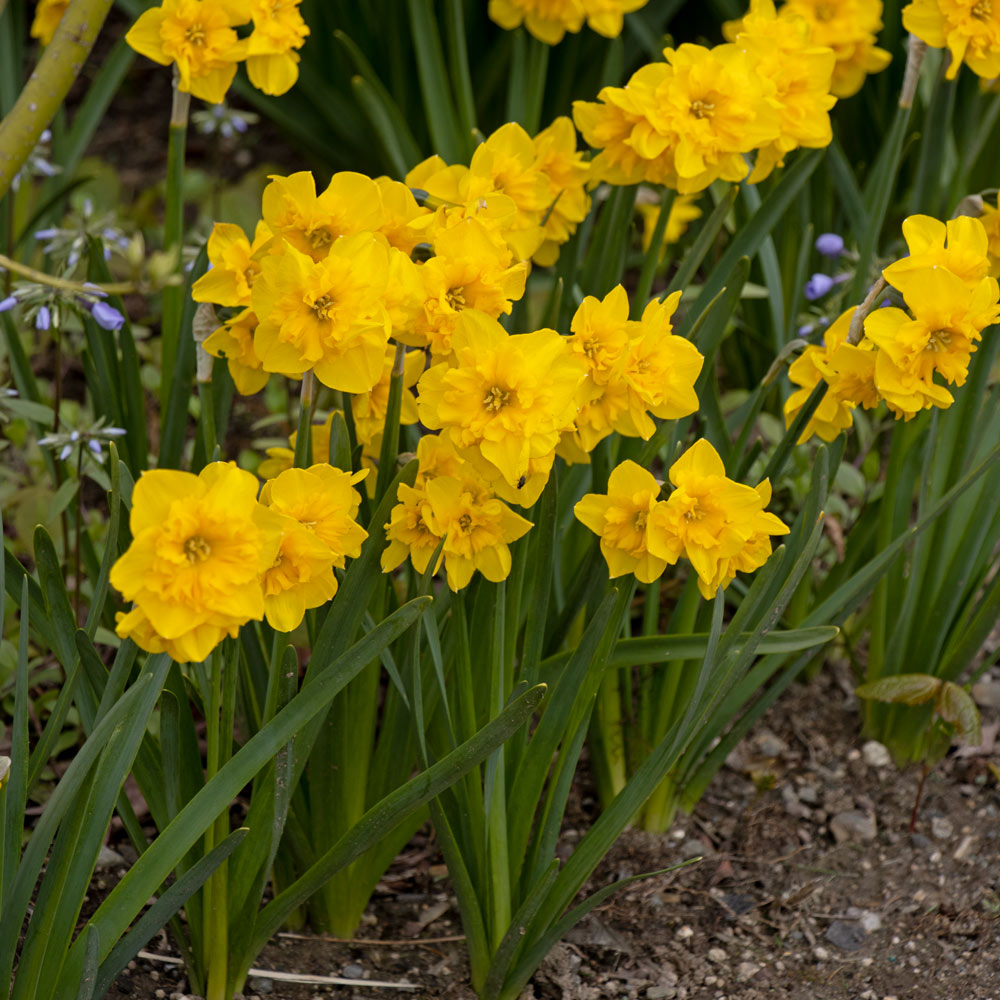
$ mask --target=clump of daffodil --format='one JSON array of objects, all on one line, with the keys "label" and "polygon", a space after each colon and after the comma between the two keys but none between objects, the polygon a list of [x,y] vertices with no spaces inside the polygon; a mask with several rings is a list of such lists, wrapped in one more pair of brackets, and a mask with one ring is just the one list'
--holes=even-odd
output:
[{"label": "clump of daffodil", "polygon": [[367,475],[367,470],[353,475],[320,462],[307,469],[290,469],[265,483],[260,499],[280,516],[283,529],[281,544],[272,565],[266,571],[263,579],[265,612],[268,622],[278,631],[289,632],[300,624],[307,609],[320,606],[335,595],[338,586],[333,567],[343,568],[347,557],[356,558],[368,533],[355,522],[361,498],[353,486]]},{"label": "clump of daffodil", "polygon": [[599,441],[613,432],[648,439],[656,429],[651,415],[670,420],[694,413],[699,404],[694,388],[704,360],[692,343],[673,334],[671,320],[682,293],[674,293],[662,303],[655,299],[648,304],[640,321],[629,321],[629,302],[624,288],[618,285],[602,300],[587,296],[572,319],[569,348],[587,367],[587,377],[580,385],[577,396],[579,409],[574,426],[562,440],[559,453],[568,461],[587,461],[587,455]]},{"label": "clump of daffodil", "polygon": [[240,5],[222,0],[163,0],[162,5],[146,10],[127,33],[126,41],[137,52],[162,65],[176,65],[178,77],[177,88],[211,103],[221,103],[235,76],[238,61],[243,57],[244,48],[234,29],[248,19],[240,10]]},{"label": "clump of daffodil", "polygon": [[241,624],[264,617],[263,573],[275,562],[282,534],[281,517],[257,501],[257,480],[234,464],[217,462],[207,465],[198,476],[186,472],[163,470],[146,471],[135,485],[130,520],[132,543],[111,569],[111,584],[135,605],[130,612],[118,615],[117,634],[132,639],[142,648],[152,652],[167,651],[176,661],[202,662],[225,635],[235,636]]},{"label": "clump of daffodil", "polygon": [[779,135],[769,144],[759,149],[749,183],[758,182],[783,163],[786,154],[799,147],[824,148],[832,142],[832,131],[828,112],[837,99],[830,93],[836,58],[832,48],[812,43],[809,23],[798,17],[779,18],[772,0],[751,0],[749,12],[740,22],[732,22],[724,26],[725,35],[748,55],[757,73],[773,87],[772,98],[779,103]]},{"label": "clump of daffodil", "polygon": [[612,579],[632,572],[642,583],[650,583],[660,576],[668,564],[676,562],[675,547],[666,527],[663,502],[659,500],[661,485],[652,474],[632,461],[625,461],[615,468],[609,477],[607,494],[587,494],[574,506],[574,514],[583,524],[600,537],[600,547]]},{"label": "clump of daffodil", "polygon": [[681,193],[697,193],[716,180],[740,181],[750,172],[744,154],[774,142],[780,135],[779,104],[773,95],[773,85],[756,73],[753,62],[736,44],[721,45],[711,49],[686,43],[663,52],[667,61],[639,68],[625,88],[605,87],[598,93],[598,102],[574,102],[574,121],[589,144],[600,150],[592,163],[592,178],[614,184],[661,183]]},{"label": "clump of daffodil", "polygon": [[[572,123],[563,117],[533,138],[516,122],[503,125],[478,146],[468,166],[446,164],[438,155],[426,159],[407,174],[406,185],[428,193],[429,203],[439,207],[436,227],[452,225],[459,218],[472,216],[498,234],[506,242],[518,262],[534,259],[541,264],[555,263],[559,249],[585,217],[589,203],[585,188],[590,169],[577,151]],[[433,230],[427,239],[434,244]]]},{"label": "clump of daffodil", "polygon": [[[697,195],[681,195],[674,197],[671,205],[667,223],[659,253],[659,260],[663,259],[667,246],[677,243],[685,234],[691,222],[701,217],[703,213],[697,202]],[[660,212],[660,200],[655,197],[649,188],[641,188],[636,201],[636,209],[642,221],[641,245],[644,253],[649,251]]]},{"label": "clump of daffodil", "polygon": [[853,411],[859,404],[872,409],[879,399],[874,382],[875,356],[871,342],[863,340],[858,347],[847,343],[850,321],[856,309],[852,308],[841,314],[825,332],[823,345],[809,344],[789,368],[789,380],[800,388],[789,396],[784,405],[785,427],[790,426],[819,382],[825,380],[828,384],[828,389],[798,439],[800,445],[815,435],[828,442],[853,425]]},{"label": "clump of daffodil", "polygon": [[354,393],[368,392],[381,377],[391,322],[382,300],[389,276],[389,248],[383,236],[365,232],[335,240],[325,258],[318,261],[287,243],[281,252],[261,258],[261,273],[253,284],[252,305],[259,322],[254,338],[254,349],[265,371],[299,374],[312,370],[320,381],[331,388]]},{"label": "clump of daffodil", "polygon": [[495,319],[512,311],[512,303],[523,296],[528,268],[527,262],[513,262],[511,251],[501,236],[476,218],[468,217],[435,228],[432,234],[434,256],[413,268],[420,286],[420,303],[406,327],[397,331],[397,339],[414,346],[428,346],[433,355],[448,356],[452,349],[452,337],[460,315],[467,310],[475,310]]},{"label": "clump of daffodil", "polygon": [[[422,424],[431,429],[439,429],[487,481],[500,480],[513,491],[521,490],[538,467],[532,468],[532,461],[551,464],[561,434],[571,426],[576,412],[576,390],[585,373],[585,365],[570,352],[567,341],[551,329],[511,336],[497,322],[480,313],[463,312],[452,339],[454,362],[434,365],[423,374],[418,385],[418,410]],[[517,501],[530,504],[537,495]]]},{"label": "clump of daffodil", "polygon": [[991,0],[914,0],[902,9],[902,20],[905,28],[932,47],[948,49],[951,57],[946,73],[946,79],[954,79],[963,62],[982,79],[991,80],[1000,75],[1000,4],[995,7]]},{"label": "clump of daffodil", "polygon": [[783,18],[801,19],[809,25],[812,45],[828,47],[834,51],[836,58],[831,87],[834,97],[849,98],[860,90],[867,75],[880,72],[891,62],[891,54],[876,46],[877,34],[882,28],[882,0],[786,0],[778,14]]},{"label": "clump of daffodil", "polygon": [[723,462],[712,445],[704,439],[698,441],[671,466],[668,479],[676,488],[664,502],[662,517],[663,533],[668,542],[669,562],[674,562],[682,553],[691,563],[698,575],[698,585],[703,597],[710,598],[733,579],[737,570],[757,569],[771,553],[770,536],[788,533],[789,529],[780,519],[763,510],[772,493],[766,480],[755,489],[726,478]]},{"label": "clump of daffodil", "polygon": [[449,587],[454,591],[463,590],[476,570],[493,583],[509,576],[511,565],[509,544],[521,537],[530,529],[532,523],[509,509],[461,458],[450,443],[440,436],[426,435],[418,445],[418,474],[413,487],[401,484],[386,529],[388,545],[381,560],[383,570],[389,573],[409,557],[417,573],[426,573],[431,558],[440,546],[440,554],[432,572],[438,572],[443,562]]},{"label": "clump of daffodil", "polygon": [[39,40],[42,45],[48,45],[51,41],[58,26],[71,0],[39,0],[30,29],[30,36]]},{"label": "clump of daffodil", "polygon": [[[165,0],[144,12],[126,35],[126,41],[136,51],[162,65],[176,64],[179,90],[215,104],[221,103],[234,78],[238,62],[246,60],[249,77],[254,86],[271,95],[283,94],[293,86],[298,76],[298,52],[310,30],[297,10],[301,0],[253,0],[243,3],[232,0]],[[252,22],[252,30],[248,37],[240,39],[235,29]]]},{"label": "clump of daffodil", "polygon": [[251,304],[251,290],[255,279],[260,272],[259,256],[262,249],[274,235],[262,220],[257,225],[252,243],[239,225],[227,223],[215,223],[208,241],[207,250],[211,268],[192,285],[192,297],[194,301],[212,303],[223,307],[246,308]]}]

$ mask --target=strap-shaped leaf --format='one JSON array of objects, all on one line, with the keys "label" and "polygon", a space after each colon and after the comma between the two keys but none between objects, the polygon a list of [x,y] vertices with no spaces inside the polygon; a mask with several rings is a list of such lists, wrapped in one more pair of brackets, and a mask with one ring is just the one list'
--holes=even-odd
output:
[{"label": "strap-shaped leaf", "polygon": [[855,689],[855,694],[861,699],[909,705],[913,706],[931,701],[938,693],[942,684],[940,679],[931,675],[911,673],[885,677],[862,685]]}]

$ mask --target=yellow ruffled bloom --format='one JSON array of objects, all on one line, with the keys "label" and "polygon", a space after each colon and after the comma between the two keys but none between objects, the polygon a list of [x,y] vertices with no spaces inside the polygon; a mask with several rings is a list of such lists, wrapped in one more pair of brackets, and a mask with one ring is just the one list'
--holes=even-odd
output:
[{"label": "yellow ruffled bloom", "polygon": [[[383,371],[379,380],[369,392],[351,396],[352,413],[359,442],[368,442],[383,434],[396,351],[395,347],[391,346],[386,349]],[[416,399],[412,391],[425,367],[426,357],[422,351],[407,352],[403,362],[400,424],[405,426],[417,423],[418,416]]]},{"label": "yellow ruffled bloom", "polygon": [[39,0],[30,29],[30,36],[39,40],[42,45],[49,44],[71,0]]},{"label": "yellow ruffled bloom", "polygon": [[[701,217],[703,213],[697,202],[697,195],[676,195],[671,205],[666,228],[658,257],[661,262],[668,246],[679,242],[689,227],[689,223]],[[645,188],[640,190],[640,196],[637,200],[636,209],[642,221],[641,245],[644,253],[649,251],[661,208],[659,202],[643,200],[642,195],[650,189]]]},{"label": "yellow ruffled bloom", "polygon": [[936,266],[945,268],[971,287],[976,286],[990,272],[989,251],[989,237],[981,220],[963,216],[943,222],[928,216],[916,215],[903,220],[902,229],[909,251],[909,256],[895,262],[883,270],[883,275],[890,284],[901,289],[897,282],[913,271],[921,271]]},{"label": "yellow ruffled bloom", "polygon": [[267,383],[271,373],[264,370],[254,348],[254,333],[257,327],[257,318],[248,308],[213,332],[203,343],[203,349],[213,356],[226,359],[228,370],[240,395],[252,395],[260,391]]},{"label": "yellow ruffled bloom", "polygon": [[756,489],[727,479],[721,458],[709,441],[698,440],[669,470],[670,481],[676,488],[664,502],[663,513],[664,536],[669,542],[671,563],[683,552],[697,572],[699,589],[706,600],[714,597],[719,587],[725,587],[741,564],[757,567],[766,536],[788,533],[789,529],[776,517],[763,511],[764,503],[770,499],[770,487],[766,482]]},{"label": "yellow ruffled bloom", "polygon": [[209,238],[207,250],[211,268],[194,283],[191,294],[194,301],[211,303],[225,307],[244,308],[250,306],[252,285],[261,269],[258,256],[273,235],[265,223],[261,221],[257,225],[252,244],[240,226],[227,223],[215,223]]},{"label": "yellow ruffled bloom", "polygon": [[488,13],[490,18],[501,27],[507,30],[514,30],[524,23],[525,28],[536,38],[549,45],[558,44],[567,31],[574,33],[579,32],[583,24],[586,14],[583,0],[489,0]]},{"label": "yellow ruffled bloom", "polygon": [[111,569],[111,584],[135,605],[132,611],[118,617],[117,632],[122,638],[131,637],[143,648],[153,652],[166,651],[177,661],[202,662],[225,635],[235,636],[243,623],[264,617],[264,601],[261,578],[276,558],[281,537],[281,519],[257,501],[257,479],[232,463],[211,463],[198,474],[165,470],[146,471],[135,485],[130,520],[132,543]]},{"label": "yellow ruffled bloom", "polygon": [[851,97],[860,90],[868,74],[880,72],[892,61],[890,53],[876,46],[877,34],[881,29],[882,0],[787,0],[780,9],[778,16],[803,19],[809,26],[812,45],[831,47],[836,56],[831,88],[833,95],[839,98]]},{"label": "yellow ruffled bloom", "polygon": [[663,501],[658,500],[661,487],[652,474],[632,461],[625,461],[615,468],[609,477],[607,494],[587,494],[574,506],[574,514],[583,524],[600,537],[600,546],[612,579],[632,572],[642,583],[650,583],[661,575],[667,565],[676,562],[679,552],[668,532]]},{"label": "yellow ruffled bloom", "polygon": [[544,266],[553,265],[557,261],[561,245],[568,241],[589,212],[590,198],[586,190],[590,175],[590,164],[577,149],[577,133],[569,117],[561,116],[534,137],[537,167],[549,180],[547,219],[544,215],[544,241],[533,256],[534,263]]},{"label": "yellow ruffled bloom", "polygon": [[178,89],[212,103],[221,103],[236,73],[236,64],[243,56],[242,44],[233,28],[247,20],[235,0],[163,0],[162,5],[144,11],[126,35],[126,41],[137,52],[162,65],[176,64],[178,74]]},{"label": "yellow ruffled bloom", "polygon": [[954,79],[963,61],[981,78],[991,80],[1000,75],[1000,6],[995,7],[991,0],[915,0],[902,9],[902,18],[904,27],[932,47],[948,49],[951,57],[946,74],[947,79]]},{"label": "yellow ruffled bloom", "polygon": [[741,22],[726,24],[724,34],[748,55],[757,73],[773,86],[773,97],[779,104],[780,131],[778,137],[759,150],[749,182],[756,183],[768,176],[775,166],[783,165],[785,154],[799,147],[820,148],[828,146],[832,140],[832,130],[828,112],[837,100],[830,92],[836,58],[832,48],[811,43],[809,23],[797,17],[778,17],[773,0],[751,0],[750,10]]},{"label": "yellow ruffled bloom", "polygon": [[301,48],[310,32],[298,9],[301,0],[251,0],[251,16],[254,30],[246,40],[246,62],[249,79],[256,88],[267,94],[276,96],[286,93],[297,82],[299,57],[296,50]]},{"label": "yellow ruffled bloom", "polygon": [[307,610],[323,605],[335,595],[338,585],[333,569],[333,553],[308,527],[293,518],[282,517],[283,532],[279,549],[272,566],[265,571],[263,579],[265,617],[271,627],[280,632],[291,632],[301,624]]},{"label": "yellow ruffled bloom", "polygon": [[389,273],[389,249],[383,237],[368,232],[336,240],[325,259],[318,261],[286,244],[283,253],[264,257],[252,293],[253,309],[259,320],[253,346],[266,371],[300,374],[312,368],[319,380],[331,388],[354,393],[368,392],[377,382],[383,371],[386,344],[390,333],[390,321],[382,301]]},{"label": "yellow ruffled bloom", "polygon": [[523,487],[531,470],[530,459],[543,459],[553,454],[561,433],[571,426],[576,410],[576,390],[585,373],[584,365],[568,351],[566,340],[550,329],[511,337],[496,321],[476,312],[462,312],[453,339],[455,365],[437,364],[426,371],[418,383],[418,411],[422,422],[430,429],[440,429],[466,458],[483,463],[515,490]]}]

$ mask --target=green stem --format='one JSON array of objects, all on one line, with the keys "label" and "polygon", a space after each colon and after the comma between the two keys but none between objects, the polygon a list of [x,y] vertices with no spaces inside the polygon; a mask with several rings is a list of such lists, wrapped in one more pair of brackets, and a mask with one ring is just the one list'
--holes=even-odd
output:
[{"label": "green stem", "polygon": [[[311,370],[303,374],[301,385],[299,413],[294,460],[294,468],[306,468],[313,464],[315,457],[312,452],[312,417],[315,400],[315,376]],[[349,402],[345,406],[345,411],[349,409]]]},{"label": "green stem", "polygon": [[169,130],[163,243],[165,252],[176,254],[174,271],[176,283],[165,286],[162,296],[161,364],[162,376],[160,399],[162,407],[167,408],[178,352],[184,293],[182,259],[184,220],[183,187],[187,123],[190,104],[190,95],[179,90],[175,78]]},{"label": "green stem", "polygon": [[664,188],[660,210],[632,300],[632,319],[639,318],[649,299],[653,281],[659,265],[663,243],[676,193],[671,188]]},{"label": "green stem", "polygon": [[[510,924],[512,910],[508,842],[508,830],[506,802],[506,764],[504,747],[500,746],[491,757],[487,765],[487,781],[489,792],[487,803],[487,856],[490,875],[489,886],[490,907],[489,932],[489,944],[492,953],[498,948]],[[490,718],[496,719],[503,710],[508,693],[505,648],[505,623],[506,583],[502,581],[495,586],[495,604],[493,618],[490,666],[491,672],[491,695]]]},{"label": "green stem", "polygon": [[6,196],[15,177],[37,144],[43,131],[49,126],[86,61],[96,38],[112,5],[113,0],[72,0],[65,12],[53,37],[10,112],[0,121],[0,201]]}]

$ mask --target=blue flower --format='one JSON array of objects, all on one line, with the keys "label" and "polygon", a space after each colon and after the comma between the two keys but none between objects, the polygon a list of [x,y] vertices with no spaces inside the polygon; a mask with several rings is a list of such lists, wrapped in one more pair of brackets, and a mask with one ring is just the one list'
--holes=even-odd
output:
[{"label": "blue flower", "polygon": [[17,297],[14,295],[10,295],[0,301],[0,312],[8,311],[17,305],[18,301]]},{"label": "blue flower", "polygon": [[51,326],[51,313],[48,306],[42,305],[39,309],[36,315],[35,324],[37,330],[49,330]]},{"label": "blue flower", "polygon": [[836,282],[831,276],[820,273],[814,273],[807,282],[804,289],[804,294],[807,300],[814,301],[828,294],[834,286]]},{"label": "blue flower", "polygon": [[110,331],[117,331],[124,325],[124,317],[121,312],[112,306],[105,302],[99,301],[92,306],[91,312],[94,319],[103,329]]},{"label": "blue flower", "polygon": [[835,233],[823,233],[818,236],[814,245],[817,252],[826,257],[831,258],[836,258],[842,255],[845,249],[845,244],[843,238],[839,235]]}]

